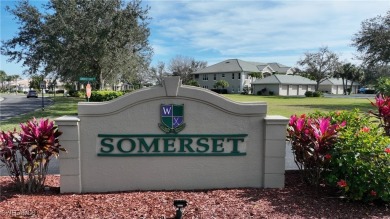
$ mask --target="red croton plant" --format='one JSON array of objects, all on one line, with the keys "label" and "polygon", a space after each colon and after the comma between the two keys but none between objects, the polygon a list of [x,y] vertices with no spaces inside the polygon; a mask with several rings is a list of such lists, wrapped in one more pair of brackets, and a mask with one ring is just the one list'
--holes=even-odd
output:
[{"label": "red croton plant", "polygon": [[57,128],[52,121],[41,119],[39,121],[33,118],[33,120],[27,121],[26,124],[20,124],[21,130],[20,132],[15,131],[11,132],[0,132],[0,160],[8,170],[9,174],[20,190],[22,192],[26,192],[30,193],[37,192],[43,189],[48,169],[49,162],[52,156],[58,157],[60,150],[65,151],[65,149],[60,145],[58,137],[62,134]]},{"label": "red croton plant", "polygon": [[329,153],[330,149],[337,139],[337,135],[339,127],[345,126],[345,122],[338,124],[330,124],[330,118],[309,118],[303,113],[299,118],[295,115],[291,116],[287,130],[288,134],[287,138],[292,144],[293,153],[295,154],[294,159],[296,164],[303,174],[303,178],[313,185],[319,185],[322,172],[328,164],[331,157]]}]

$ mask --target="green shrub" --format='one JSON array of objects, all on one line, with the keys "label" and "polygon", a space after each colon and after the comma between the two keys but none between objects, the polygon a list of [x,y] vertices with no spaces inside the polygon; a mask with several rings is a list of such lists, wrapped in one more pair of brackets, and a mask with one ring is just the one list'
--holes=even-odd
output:
[{"label": "green shrub", "polygon": [[[384,129],[376,123],[366,114],[362,114],[357,110],[352,111],[341,111],[326,113],[318,112],[305,116],[298,117],[294,115],[291,117],[288,129],[288,137],[291,141],[294,154],[294,158],[297,164],[304,176],[306,181],[318,186],[316,183],[320,183],[325,182],[329,186],[340,189],[347,198],[354,200],[372,201],[375,200],[390,201],[390,188],[387,183],[390,182],[390,138],[384,134]],[[312,121],[327,118],[331,124],[325,123],[319,125],[321,132],[317,132],[318,136],[326,136],[325,141],[312,136],[312,133],[318,129],[317,124]],[[340,124],[335,130],[337,134],[328,131],[330,126]],[[319,175],[307,174],[311,172]],[[318,166],[317,172],[311,170],[316,170]]]},{"label": "green shrub", "polygon": [[331,153],[332,158],[330,165],[330,170],[326,178],[330,185],[339,187],[347,198],[354,200],[372,201],[377,199],[385,201],[390,201],[390,188],[389,184],[390,180],[390,148],[387,148],[390,143],[390,138],[382,134],[384,130],[371,123],[365,126],[347,127],[341,134],[338,141],[334,146]]},{"label": "green shrub", "polygon": [[305,94],[306,97],[313,97],[313,92],[311,91],[306,91]]},{"label": "green shrub", "polygon": [[313,97],[323,97],[323,93],[320,91],[317,91],[313,92]]},{"label": "green shrub", "polygon": [[274,92],[273,91],[269,91],[269,95],[273,96],[274,94]]},{"label": "green shrub", "polygon": [[98,102],[109,101],[114,99],[123,95],[123,92],[119,91],[92,91],[90,99],[91,102]]}]

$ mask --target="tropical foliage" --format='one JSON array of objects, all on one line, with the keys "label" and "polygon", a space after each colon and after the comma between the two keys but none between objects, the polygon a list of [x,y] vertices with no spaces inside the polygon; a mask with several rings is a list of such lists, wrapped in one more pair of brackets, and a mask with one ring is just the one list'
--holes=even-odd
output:
[{"label": "tropical foliage", "polygon": [[347,197],[354,200],[358,200],[371,201],[375,200],[390,201],[390,187],[387,185],[390,180],[390,139],[385,133],[383,128],[372,121],[368,114],[363,114],[356,110],[351,112],[345,111],[339,111],[327,113],[316,112],[307,116],[303,115],[299,117],[295,115],[291,116],[290,122],[288,128],[288,138],[291,142],[295,160],[302,173],[306,181],[317,186],[324,184],[337,188]]},{"label": "tropical foliage", "polygon": [[65,151],[65,149],[60,145],[58,137],[62,134],[58,130],[53,121],[41,119],[39,121],[35,119],[28,121],[24,124],[20,124],[21,130],[20,132],[15,131],[3,132],[5,131],[0,132],[0,161],[3,163],[12,179],[20,190],[22,192],[26,192],[31,193],[41,191],[44,187],[46,177],[50,160],[53,156],[58,157],[60,150]]}]

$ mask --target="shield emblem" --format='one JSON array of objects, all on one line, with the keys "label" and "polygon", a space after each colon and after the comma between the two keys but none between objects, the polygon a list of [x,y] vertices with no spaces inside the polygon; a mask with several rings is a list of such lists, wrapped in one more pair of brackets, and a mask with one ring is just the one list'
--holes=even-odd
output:
[{"label": "shield emblem", "polygon": [[185,125],[184,120],[184,104],[179,105],[173,104],[162,104],[160,107],[160,112],[161,122],[159,126],[161,130],[167,133],[177,133],[184,129]]}]

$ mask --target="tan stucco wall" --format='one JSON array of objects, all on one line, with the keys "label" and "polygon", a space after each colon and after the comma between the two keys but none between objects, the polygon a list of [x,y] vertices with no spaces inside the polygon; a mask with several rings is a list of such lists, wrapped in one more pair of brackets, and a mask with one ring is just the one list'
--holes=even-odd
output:
[{"label": "tan stucco wall", "polygon": [[[149,88],[135,92],[109,102],[97,103],[79,102],[77,125],[73,128],[79,128],[79,158],[64,159],[65,167],[61,167],[61,171],[69,173],[61,186],[61,192],[95,192],[134,190],[191,189],[226,188],[249,187],[283,187],[284,183],[284,140],[287,117],[268,118],[267,123],[273,124],[268,130],[271,137],[265,138],[267,105],[263,103],[253,103],[249,104],[233,102],[206,89],[181,85],[179,78],[173,77],[165,79],[164,86]],[[195,156],[111,157],[96,156],[101,148],[99,134],[165,134],[157,127],[160,120],[160,104],[184,104],[184,119],[187,126],[178,135],[193,134],[247,134],[244,143],[240,144],[240,152],[246,152],[246,156]],[[271,157],[267,160],[273,161],[271,170],[264,163],[266,159],[265,148],[266,142],[272,150]],[[61,130],[64,119],[58,118],[57,122]],[[79,187],[73,185],[79,182],[72,179],[80,179]],[[69,153],[78,153],[73,148]],[[275,153],[283,153],[275,156]]]}]

